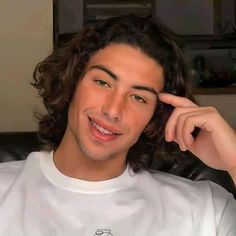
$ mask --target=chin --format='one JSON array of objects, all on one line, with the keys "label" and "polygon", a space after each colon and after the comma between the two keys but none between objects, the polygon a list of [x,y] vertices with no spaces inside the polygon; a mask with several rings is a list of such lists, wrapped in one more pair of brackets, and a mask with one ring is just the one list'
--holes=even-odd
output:
[{"label": "chin", "polygon": [[113,158],[114,154],[108,152],[104,153],[98,150],[99,151],[89,151],[89,150],[85,148],[81,148],[81,151],[85,158],[90,160],[99,161],[104,161],[109,160]]}]

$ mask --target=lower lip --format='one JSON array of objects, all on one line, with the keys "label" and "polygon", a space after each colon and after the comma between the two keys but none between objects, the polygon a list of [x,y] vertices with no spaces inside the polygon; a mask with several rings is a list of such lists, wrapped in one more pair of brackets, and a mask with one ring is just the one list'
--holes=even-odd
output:
[{"label": "lower lip", "polygon": [[107,135],[103,134],[97,130],[95,126],[91,124],[90,120],[89,122],[90,130],[94,137],[97,137],[95,138],[101,141],[104,141],[108,142],[116,140],[119,136],[120,135]]}]

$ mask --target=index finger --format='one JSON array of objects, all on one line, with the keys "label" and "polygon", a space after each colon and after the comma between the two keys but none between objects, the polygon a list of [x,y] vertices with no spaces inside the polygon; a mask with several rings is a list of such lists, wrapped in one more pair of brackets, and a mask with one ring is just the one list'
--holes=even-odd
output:
[{"label": "index finger", "polygon": [[197,105],[193,102],[187,98],[186,97],[182,97],[167,93],[159,93],[158,98],[159,96],[160,101],[164,102],[164,103],[172,105],[174,107],[187,107],[192,106],[196,107]]}]

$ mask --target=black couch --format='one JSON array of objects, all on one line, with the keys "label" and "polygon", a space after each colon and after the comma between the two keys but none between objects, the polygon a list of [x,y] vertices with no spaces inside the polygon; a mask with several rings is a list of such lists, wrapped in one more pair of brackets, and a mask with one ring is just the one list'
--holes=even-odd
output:
[{"label": "black couch", "polygon": [[[0,132],[0,162],[4,162],[16,160],[21,160],[25,159],[30,152],[34,151],[38,151],[41,149],[39,140],[36,132]],[[181,175],[184,177],[195,181],[202,180],[210,180],[222,186],[234,195],[236,199],[236,188],[231,178],[227,172],[217,170],[210,168],[201,162],[196,160],[187,172],[186,171]]]}]

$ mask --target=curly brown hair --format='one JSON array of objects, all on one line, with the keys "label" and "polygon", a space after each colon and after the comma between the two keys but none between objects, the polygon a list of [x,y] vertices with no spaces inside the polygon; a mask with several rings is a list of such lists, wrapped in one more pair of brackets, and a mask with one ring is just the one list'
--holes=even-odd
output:
[{"label": "curly brown hair", "polygon": [[[44,149],[50,150],[55,149],[59,146],[65,131],[67,124],[67,116],[69,105],[73,96],[77,84],[83,76],[84,69],[92,55],[101,49],[112,43],[125,43],[141,50],[162,66],[164,73],[164,91],[170,93],[188,98],[194,100],[188,85],[185,65],[182,54],[182,43],[175,34],[153,17],[140,17],[133,15],[127,15],[125,16],[115,17],[99,21],[95,24],[86,27],[62,48],[56,50],[43,61],[36,66],[33,76],[33,85],[38,91],[48,112],[46,115],[38,115],[39,123],[39,136],[42,142]],[[159,101],[148,127],[150,132],[142,134],[136,144],[130,148],[127,158],[129,165],[136,171],[143,169],[166,169],[183,160],[184,153],[181,152],[176,144],[166,142],[164,136],[165,124],[173,109],[171,105],[170,106]]]}]

